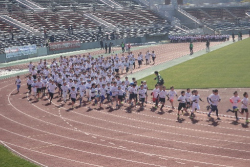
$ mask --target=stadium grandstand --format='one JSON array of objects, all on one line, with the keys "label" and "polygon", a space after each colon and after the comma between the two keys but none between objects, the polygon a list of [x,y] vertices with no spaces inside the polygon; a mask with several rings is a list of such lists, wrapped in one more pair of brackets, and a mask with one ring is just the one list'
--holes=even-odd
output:
[{"label": "stadium grandstand", "polygon": [[0,0],[1,15],[0,16],[0,29],[1,33],[0,42],[0,47],[1,53],[4,53],[4,48],[34,44],[38,47],[44,47],[49,46],[49,43],[67,41],[72,41],[76,40],[82,43],[97,42],[101,40],[111,40],[138,37],[142,37],[146,35],[155,36],[181,35],[214,34],[223,34],[232,33],[233,30],[249,32],[250,24],[249,20],[250,2],[220,1],[212,1],[209,3],[204,3],[207,1],[201,1],[183,0],[185,1],[168,0],[164,1],[160,0],[156,1],[146,0]]}]

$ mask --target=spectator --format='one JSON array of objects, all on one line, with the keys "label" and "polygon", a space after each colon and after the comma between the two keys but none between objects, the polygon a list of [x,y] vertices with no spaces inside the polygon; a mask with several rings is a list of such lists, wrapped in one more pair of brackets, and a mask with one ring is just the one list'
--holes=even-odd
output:
[{"label": "spectator", "polygon": [[108,46],[106,42],[105,43],[105,54],[107,54],[107,50]]},{"label": "spectator", "polygon": [[125,44],[122,42],[121,46],[123,54],[125,51]]},{"label": "spectator", "polygon": [[111,53],[112,43],[110,41],[109,46],[109,55]]},{"label": "spectator", "polygon": [[100,42],[101,50],[104,49],[103,43],[102,39]]},{"label": "spectator", "polygon": [[211,41],[207,40],[206,45],[206,51],[209,52],[210,52],[210,42]]}]

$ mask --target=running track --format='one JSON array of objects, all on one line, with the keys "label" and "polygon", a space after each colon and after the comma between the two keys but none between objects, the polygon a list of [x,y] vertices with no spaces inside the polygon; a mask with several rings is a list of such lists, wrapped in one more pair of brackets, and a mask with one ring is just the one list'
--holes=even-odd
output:
[{"label": "running track", "polygon": [[[187,115],[183,117],[183,121],[179,123],[175,121],[176,117],[175,113],[167,108],[164,108],[165,113],[161,115],[151,109],[151,104],[147,104],[146,108],[142,111],[137,108],[133,108],[131,113],[126,112],[128,105],[124,104],[119,110],[111,110],[105,105],[102,110],[88,103],[71,111],[69,103],[62,105],[57,96],[49,106],[46,97],[37,102],[26,94],[25,78],[22,78],[23,84],[20,93],[16,94],[15,86],[13,86],[15,78],[9,78],[0,81],[0,87],[1,106],[0,115],[0,139],[1,143],[13,151],[30,160],[42,166],[65,167],[82,166],[86,167],[90,166],[129,167],[146,167],[153,166],[157,167],[166,166],[219,166],[223,167],[230,166],[247,166],[250,162],[250,134],[248,126],[243,128],[240,124],[232,124],[232,120],[222,117],[222,121],[215,121],[211,124],[205,114],[201,114],[197,113],[195,120],[190,120]],[[182,56],[184,51],[180,51],[182,45],[175,45],[176,47],[168,55]],[[160,54],[156,54],[161,58],[157,63],[161,63],[161,61],[168,61],[169,58]],[[159,52],[164,53],[164,48],[159,48]]]}]

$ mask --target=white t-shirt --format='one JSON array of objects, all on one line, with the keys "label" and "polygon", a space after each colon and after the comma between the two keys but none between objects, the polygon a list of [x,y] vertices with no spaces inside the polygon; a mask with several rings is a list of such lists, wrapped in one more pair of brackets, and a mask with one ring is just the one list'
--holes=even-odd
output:
[{"label": "white t-shirt", "polygon": [[232,100],[233,104],[232,102],[232,106],[238,107],[238,103],[240,100],[239,96],[235,97],[236,96],[233,96],[229,99]]},{"label": "white t-shirt", "polygon": [[48,85],[50,93],[55,93],[55,90],[57,87],[55,84],[49,83],[49,85]]},{"label": "white t-shirt", "polygon": [[140,89],[138,90],[139,96],[139,98],[145,98],[146,97],[146,93],[145,89]]},{"label": "white t-shirt", "polygon": [[193,95],[192,98],[193,103],[199,104],[200,96],[198,95]]},{"label": "white t-shirt", "polygon": [[210,100],[212,105],[217,106],[220,99],[220,96],[218,95],[211,94],[209,97]]},{"label": "white t-shirt", "polygon": [[75,90],[73,91],[72,89],[70,93],[71,97],[72,98],[76,99],[76,97],[77,91]]},{"label": "white t-shirt", "polygon": [[20,85],[21,84],[21,80],[20,79],[16,79],[16,85]]},{"label": "white t-shirt", "polygon": [[241,100],[242,104],[241,108],[245,109],[249,108],[247,107],[248,105],[248,98],[245,98],[245,97]]},{"label": "white t-shirt", "polygon": [[187,103],[188,102],[192,101],[191,100],[191,93],[190,92],[186,92],[185,95]]},{"label": "white t-shirt", "polygon": [[164,91],[163,89],[161,92],[160,90],[159,97],[160,98],[166,98],[167,94],[168,94],[166,90]]},{"label": "white t-shirt", "polygon": [[65,87],[64,85],[62,86],[61,87],[63,93],[67,93],[67,92],[69,89],[67,85]]},{"label": "white t-shirt", "polygon": [[159,87],[157,90],[156,87],[153,91],[153,97],[156,98],[157,98],[160,92]]},{"label": "white t-shirt", "polygon": [[112,96],[117,96],[118,94],[118,87],[116,86],[117,87],[114,86],[111,88]]},{"label": "white t-shirt", "polygon": [[168,95],[168,96],[170,100],[175,99],[173,98],[177,95],[176,91],[174,91],[170,90],[167,95]]},{"label": "white t-shirt", "polygon": [[181,95],[178,97],[179,104],[180,103],[186,103],[186,97]]}]

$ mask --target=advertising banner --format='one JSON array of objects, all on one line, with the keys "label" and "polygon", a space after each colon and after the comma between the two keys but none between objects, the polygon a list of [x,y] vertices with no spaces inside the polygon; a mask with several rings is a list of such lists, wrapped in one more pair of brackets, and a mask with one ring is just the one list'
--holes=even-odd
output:
[{"label": "advertising banner", "polygon": [[66,41],[64,42],[58,42],[50,43],[49,46],[50,51],[54,51],[63,50],[75,48],[80,48],[81,45],[79,44],[81,44],[80,41]]},{"label": "advertising banner", "polygon": [[32,55],[37,53],[37,49],[36,45],[26,45],[24,46],[15,46],[7,48],[5,48],[5,50],[6,58],[8,59],[10,58],[23,56]]}]

